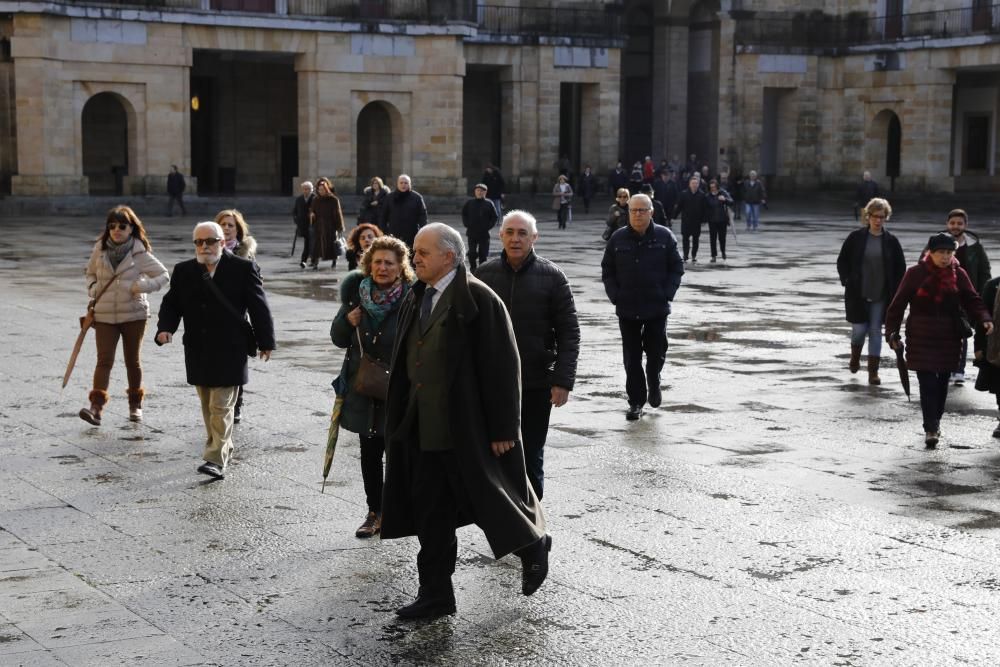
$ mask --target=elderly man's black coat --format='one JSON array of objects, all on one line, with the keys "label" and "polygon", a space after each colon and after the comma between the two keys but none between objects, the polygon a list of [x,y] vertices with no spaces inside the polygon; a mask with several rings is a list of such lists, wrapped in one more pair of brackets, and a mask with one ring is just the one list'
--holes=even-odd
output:
[{"label": "elderly man's black coat", "polygon": [[[448,338],[449,409],[453,448],[472,507],[459,509],[463,525],[473,521],[483,530],[497,559],[535,542],[545,535],[545,521],[540,505],[528,482],[520,439],[520,363],[511,322],[503,303],[487,285],[468,275],[461,265],[449,289],[453,289],[451,309],[443,315]],[[411,327],[418,326],[419,308],[426,285],[419,281],[405,298],[401,307],[386,407],[386,466],[381,535],[384,540],[415,535],[413,486],[416,464],[420,454],[413,414],[408,413],[410,387],[406,358],[406,340]],[[500,457],[493,456],[490,442],[516,440],[519,445]]]},{"label": "elderly man's black coat", "polygon": [[[173,271],[169,290],[162,300],[156,332],[176,332],[182,320],[184,324],[183,341],[187,383],[198,386],[233,386],[246,384],[248,380],[248,359],[244,331],[241,324],[218,300],[205,282],[205,269],[194,258],[177,264]],[[233,255],[227,249],[224,253],[211,279],[240,315],[249,314],[259,350],[275,350],[274,327],[259,271],[253,262]]]}]

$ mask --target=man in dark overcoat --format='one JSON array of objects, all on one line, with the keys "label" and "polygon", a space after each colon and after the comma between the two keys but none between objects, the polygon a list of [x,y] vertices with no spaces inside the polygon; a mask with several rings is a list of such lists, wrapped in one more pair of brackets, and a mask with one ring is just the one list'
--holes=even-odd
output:
[{"label": "man in dark overcoat", "polygon": [[178,203],[182,214],[186,216],[186,210],[183,199],[183,194],[186,188],[186,181],[176,165],[172,165],[171,170],[167,178],[168,207],[167,216],[172,217],[173,206],[175,201]]},{"label": "man in dark overcoat", "polygon": [[313,197],[313,184],[308,180],[301,183],[301,194],[295,200],[292,212],[293,220],[296,227],[296,235],[303,238],[303,249],[299,264],[300,268],[305,268],[307,259],[311,256],[312,242],[312,231],[310,221],[310,207]]},{"label": "man in dark overcoat", "polygon": [[[207,435],[200,473],[222,480],[233,451],[232,433],[238,388],[248,382],[248,355],[251,338],[259,350],[260,359],[267,361],[275,348],[274,327],[258,268],[254,262],[235,256],[223,247],[224,236],[221,227],[213,222],[202,222],[195,227],[193,237],[197,256],[174,266],[171,286],[161,303],[155,341],[159,346],[170,343],[182,320],[184,324],[183,341],[187,381],[197,388]],[[249,325],[245,320],[247,313],[250,319]]]},{"label": "man in dark overcoat", "polygon": [[688,179],[688,187],[679,195],[675,209],[670,218],[680,216],[681,222],[683,253],[683,260],[687,262],[690,255],[691,262],[697,262],[697,256],[702,226],[708,219],[708,207],[705,195],[702,191],[700,177],[696,174]]},{"label": "man in dark overcoat", "polygon": [[528,481],[520,439],[520,362],[510,319],[502,302],[485,284],[467,274],[462,262],[466,250],[460,233],[441,223],[430,223],[416,235],[413,264],[419,280],[401,305],[386,405],[386,471],[381,538],[388,539],[417,535],[421,547],[417,557],[419,591],[416,600],[396,611],[403,618],[432,618],[456,612],[451,580],[457,557],[456,527],[473,522],[484,531],[496,559],[515,552],[523,562],[522,593],[531,595],[547,576],[551,538],[545,534],[545,522],[541,507]]},{"label": "man in dark overcoat", "polygon": [[521,410],[521,426],[525,460],[529,479],[538,498],[543,498],[544,474],[544,450],[552,407],[565,406],[574,385],[579,352],[580,332],[574,298],[565,275],[559,267],[534,252],[534,245],[538,238],[537,221],[529,212],[514,210],[504,216],[500,232],[502,255],[480,266],[475,275],[490,287],[504,302],[512,321],[521,362],[522,391]]},{"label": "man in dark overcoat", "polygon": [[420,194],[411,188],[411,179],[407,174],[401,174],[397,180],[397,189],[386,197],[379,225],[383,232],[402,240],[409,248],[413,248],[414,239],[419,229],[427,223],[427,210],[424,200]]},{"label": "man in dark overcoat", "polygon": [[475,271],[477,265],[487,261],[489,255],[490,231],[496,224],[498,219],[496,206],[487,198],[488,188],[484,183],[477,183],[474,188],[474,197],[465,203],[462,210],[462,220],[466,230],[469,248],[468,253],[470,271]]}]

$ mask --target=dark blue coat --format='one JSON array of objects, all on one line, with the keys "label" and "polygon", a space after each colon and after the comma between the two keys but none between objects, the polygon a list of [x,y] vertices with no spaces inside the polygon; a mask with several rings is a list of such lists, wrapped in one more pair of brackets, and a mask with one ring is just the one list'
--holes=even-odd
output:
[{"label": "dark blue coat", "polygon": [[671,311],[670,303],[674,298],[684,272],[683,262],[673,233],[665,227],[651,223],[641,238],[629,225],[619,229],[609,239],[602,261],[602,278],[608,298],[616,307],[616,313],[619,318],[635,320],[652,319],[669,315]]}]

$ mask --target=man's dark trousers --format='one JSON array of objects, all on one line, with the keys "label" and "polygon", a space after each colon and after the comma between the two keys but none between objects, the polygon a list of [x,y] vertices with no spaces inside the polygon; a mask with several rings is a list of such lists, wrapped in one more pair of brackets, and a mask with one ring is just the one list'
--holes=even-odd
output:
[{"label": "man's dark trousers", "polygon": [[543,473],[544,451],[552,406],[550,388],[522,389],[521,427],[527,476],[538,499],[542,500],[544,477]]},{"label": "man's dark trousers", "polygon": [[468,254],[470,269],[474,271],[478,264],[484,263],[488,260],[489,254],[490,237],[488,232],[483,234],[468,235],[468,246],[469,244]]},{"label": "man's dark trousers", "polygon": [[417,468],[412,493],[417,536],[420,544],[417,560],[420,585],[429,589],[432,595],[445,591],[450,591],[450,581],[455,569],[457,554],[456,528],[458,523],[457,507],[471,507],[460,473],[458,460],[452,450],[413,452],[418,457]]},{"label": "man's dark trousers", "polygon": [[[630,405],[645,405],[649,382],[655,384],[659,382],[660,373],[665,362],[668,345],[666,330],[666,315],[664,317],[642,320],[619,319],[623,350],[623,357],[626,374],[626,391]],[[645,351],[647,362],[644,370],[642,361],[643,352]]]}]

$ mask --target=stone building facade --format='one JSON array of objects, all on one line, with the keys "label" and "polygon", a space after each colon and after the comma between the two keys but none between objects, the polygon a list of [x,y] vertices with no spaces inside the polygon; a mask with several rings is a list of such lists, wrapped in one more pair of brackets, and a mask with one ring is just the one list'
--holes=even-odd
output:
[{"label": "stone building facade", "polygon": [[513,190],[550,189],[559,155],[570,155],[575,164],[613,165],[618,149],[620,22],[619,8],[589,1],[517,4],[503,1],[488,5],[465,0],[149,0],[102,2],[0,1],[0,191],[22,196],[162,193],[172,164],[188,176],[190,188],[204,192],[263,193],[291,192],[299,180],[329,175],[341,191],[354,192],[376,174],[392,182],[397,173],[410,173],[421,193],[448,195],[467,192],[489,162],[500,167]]},{"label": "stone building facade", "polygon": [[0,194],[160,193],[173,163],[203,192],[289,193],[299,179],[329,175],[341,190],[357,191],[374,175],[412,174],[416,189],[431,194],[466,194],[487,163],[498,165],[513,191],[548,191],[564,155],[576,171],[589,164],[601,176],[617,161],[696,156],[716,173],[759,171],[774,190],[843,187],[855,183],[864,169],[895,188],[940,191],[997,189],[997,119],[1000,114],[1000,7],[983,0],[721,0],[450,0],[194,0],[0,1]]},{"label": "stone building facade", "polygon": [[[1000,189],[996,139],[1000,97],[1000,6],[985,0],[707,0],[688,2],[626,2],[622,121],[623,148],[632,161],[647,144],[653,156],[685,156],[693,152],[715,172],[758,170],[775,189],[842,188],[857,182],[866,168],[888,188],[947,192]],[[648,98],[631,92],[644,89],[650,81]]]}]

